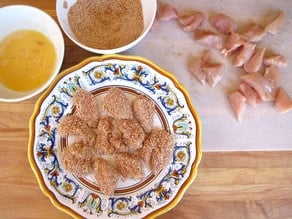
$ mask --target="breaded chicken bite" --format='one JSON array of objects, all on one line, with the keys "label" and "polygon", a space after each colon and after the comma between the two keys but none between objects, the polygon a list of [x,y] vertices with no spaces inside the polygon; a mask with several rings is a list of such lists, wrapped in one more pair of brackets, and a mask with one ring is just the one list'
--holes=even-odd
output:
[{"label": "breaded chicken bite", "polygon": [[145,138],[143,145],[138,151],[139,156],[143,159],[146,163],[149,162],[152,152],[155,147],[160,147],[160,144],[171,144],[171,141],[169,143],[168,141],[172,139],[169,138],[168,140],[167,136],[169,136],[168,132],[158,129],[153,129]]},{"label": "breaded chicken bite", "polygon": [[98,130],[96,130],[96,143],[94,147],[96,149],[96,153],[99,155],[113,154],[115,151],[115,150],[111,145],[106,134],[105,136],[104,133],[102,131]]},{"label": "breaded chicken bite", "polygon": [[114,145],[111,144],[110,139],[112,128],[111,119],[106,117],[102,118],[101,118],[98,124],[98,126],[96,130],[96,142],[95,146],[97,154],[102,155],[108,154],[112,154],[115,152],[115,148]]},{"label": "breaded chicken bite", "polygon": [[[126,147],[127,148],[123,148],[127,151],[134,151],[142,147],[143,142],[145,137],[145,134],[142,128],[137,121],[138,120],[132,119],[121,119],[117,121],[118,128],[122,134],[122,142]],[[120,150],[124,151],[123,149]]]},{"label": "breaded chicken bite", "polygon": [[145,173],[144,174],[144,169],[143,162],[140,157],[135,154],[126,152],[121,152],[116,155],[116,164],[118,173],[125,178],[140,179],[144,177]]},{"label": "breaded chicken bite", "polygon": [[60,120],[60,122],[57,127],[58,134],[63,137],[70,135],[74,137],[76,141],[81,141],[86,145],[91,146],[95,145],[96,134],[93,129],[87,126],[88,125],[75,114],[71,115],[67,115]]},{"label": "breaded chicken bite", "polygon": [[162,169],[166,166],[171,159],[172,155],[174,140],[172,135],[166,131],[164,130],[154,130],[153,129],[151,138],[153,139],[152,142],[156,144],[151,154],[149,165],[153,173],[156,174]]},{"label": "breaded chicken bite", "polygon": [[63,151],[58,150],[59,161],[61,165],[61,168],[79,177],[85,176],[86,174],[90,173],[93,169],[93,159],[94,151],[92,147],[86,146],[81,142],[73,142],[73,143],[63,148]]},{"label": "breaded chicken bite", "polygon": [[167,132],[168,131],[155,129],[149,133],[144,142],[142,148],[138,150],[138,154],[147,164],[148,162],[151,169],[155,174],[157,173],[163,168],[167,165],[172,155],[173,145],[173,139],[172,135]]},{"label": "breaded chicken bite", "polygon": [[146,133],[148,133],[152,130],[154,117],[155,107],[155,106],[152,100],[143,95],[139,95],[134,99],[132,103],[133,111],[135,117]]},{"label": "breaded chicken bite", "polygon": [[131,107],[131,105],[128,99],[121,89],[117,88],[114,87],[109,89],[107,94],[104,98],[102,102],[102,108],[105,113],[109,116],[116,119],[129,119],[133,118],[133,113]]},{"label": "breaded chicken bite", "polygon": [[168,145],[163,145],[167,147],[155,147],[152,152],[151,155],[149,163],[150,169],[152,170],[153,174],[158,174],[160,170],[167,166],[167,165],[171,159],[172,155],[172,148],[167,146],[170,146]]},{"label": "breaded chicken bite", "polygon": [[73,94],[72,101],[71,99],[72,104],[76,106],[76,113],[80,118],[86,122],[89,127],[93,127],[93,128],[97,126],[100,115],[99,108],[97,100],[94,96],[94,95],[87,91],[83,89],[79,89]]},{"label": "breaded chicken bite", "polygon": [[107,161],[101,158],[97,158],[95,162],[94,163],[94,176],[97,182],[101,192],[105,194],[106,195],[113,195],[114,193],[114,189],[116,188],[118,179],[118,174],[116,169]]}]

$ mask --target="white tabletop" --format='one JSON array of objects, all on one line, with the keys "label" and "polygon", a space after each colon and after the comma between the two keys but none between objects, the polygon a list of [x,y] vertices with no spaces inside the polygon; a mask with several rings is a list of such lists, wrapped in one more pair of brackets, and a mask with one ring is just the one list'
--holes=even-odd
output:
[{"label": "white tabletop", "polygon": [[[163,68],[174,74],[182,84],[186,87],[190,94],[194,105],[200,116],[202,124],[202,141],[203,151],[210,151],[275,150],[292,150],[292,111],[281,115],[276,112],[272,105],[272,102],[266,102],[260,106],[256,107],[248,106],[241,124],[236,120],[227,100],[227,93],[234,90],[238,86],[240,74],[243,72],[241,68],[236,68],[231,65],[231,59],[222,56],[219,51],[212,50],[211,57],[214,60],[225,64],[224,77],[220,83],[214,88],[207,86],[202,86],[195,76],[191,74],[188,68],[188,64],[194,57],[198,57],[206,48],[199,45],[193,40],[193,33],[189,33],[183,32],[176,20],[161,22],[159,28],[155,31],[150,32],[143,41],[133,48],[125,53],[126,54],[142,56],[149,59]],[[230,16],[238,23],[239,29],[245,27],[251,20],[255,22],[263,25],[267,23],[276,15],[278,10],[283,10],[285,14],[285,25],[277,35],[268,34],[264,39],[257,44],[258,47],[266,47],[268,51],[279,53],[287,58],[288,64],[287,68],[280,68],[281,75],[280,84],[287,92],[292,97],[292,1],[284,0],[267,0],[263,1],[245,0],[198,0],[194,1],[190,0],[177,1],[173,0],[165,0],[160,2],[169,3],[175,7],[180,14],[187,13],[193,11],[201,11],[205,13],[206,17],[214,13],[224,13]],[[206,20],[202,28],[210,29]]]}]

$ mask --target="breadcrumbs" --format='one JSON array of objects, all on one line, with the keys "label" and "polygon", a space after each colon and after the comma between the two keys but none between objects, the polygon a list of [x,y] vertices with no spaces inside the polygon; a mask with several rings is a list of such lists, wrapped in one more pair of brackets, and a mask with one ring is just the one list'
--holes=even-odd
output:
[{"label": "breadcrumbs", "polygon": [[111,49],[123,46],[137,39],[143,31],[144,27],[144,21],[141,2],[140,0],[89,0],[91,1],[83,0],[78,0],[70,9],[68,15],[68,21],[72,31],[78,40],[89,47],[100,49]]},{"label": "breadcrumbs", "polygon": [[143,95],[139,95],[134,99],[132,104],[133,108],[133,112],[135,117],[146,133],[148,133],[152,130],[154,117],[155,107],[155,106],[152,100]]}]

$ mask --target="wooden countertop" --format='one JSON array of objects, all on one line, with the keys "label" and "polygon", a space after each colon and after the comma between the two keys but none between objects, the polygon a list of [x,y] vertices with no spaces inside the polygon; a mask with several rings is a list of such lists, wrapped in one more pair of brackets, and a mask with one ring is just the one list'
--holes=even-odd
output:
[{"label": "wooden countertop", "polygon": [[[292,151],[272,151],[268,152],[209,152],[203,153],[202,161],[199,167],[198,175],[177,206],[158,218],[183,218],[187,219],[196,218],[282,218],[292,218]],[[41,192],[36,179],[30,167],[27,156],[28,140],[29,133],[28,124],[37,97],[18,103],[0,103],[0,197],[0,218],[48,218],[63,219],[71,217],[54,207],[48,198]],[[94,54],[85,51],[77,47],[64,35],[66,47],[64,61],[62,69],[69,67]],[[0,6],[15,4],[25,4],[34,6],[42,9],[56,19],[55,6],[55,1],[51,0],[44,1],[26,0],[1,0]]]}]

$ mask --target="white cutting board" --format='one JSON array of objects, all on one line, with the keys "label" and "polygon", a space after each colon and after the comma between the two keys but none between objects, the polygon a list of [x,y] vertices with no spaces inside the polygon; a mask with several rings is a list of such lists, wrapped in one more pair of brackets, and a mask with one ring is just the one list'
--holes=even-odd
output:
[{"label": "white cutting board", "polygon": [[[202,52],[205,48],[197,44],[193,39],[193,33],[184,33],[175,19],[170,21],[161,22],[158,29],[149,33],[144,40],[135,47],[124,53],[126,54],[142,56],[149,59],[163,68],[174,74],[182,84],[186,87],[190,94],[194,105],[200,116],[202,124],[202,141],[203,151],[235,151],[292,150],[292,111],[286,114],[279,115],[274,109],[271,102],[267,102],[256,108],[248,106],[241,124],[235,118],[228,102],[226,94],[236,88],[239,82],[239,76],[242,70],[231,66],[230,59],[223,57],[218,51],[212,50],[212,58],[217,61],[225,63],[224,77],[220,83],[214,88],[207,86],[202,86],[198,80],[188,71],[188,63],[193,57],[200,56]],[[240,28],[246,26],[250,20],[264,25],[276,15],[277,10],[282,9],[285,13],[285,25],[277,35],[268,35],[257,45],[260,47],[266,46],[267,50],[284,55],[288,61],[288,67],[280,69],[281,73],[281,85],[291,97],[292,95],[292,1],[286,0],[264,0],[260,1],[248,0],[198,0],[194,1],[188,0],[165,0],[160,2],[169,3],[175,7],[179,13],[186,13],[192,11],[203,11],[207,17],[212,13],[224,13],[232,17],[237,22]],[[203,27],[209,29],[207,20]]]}]

